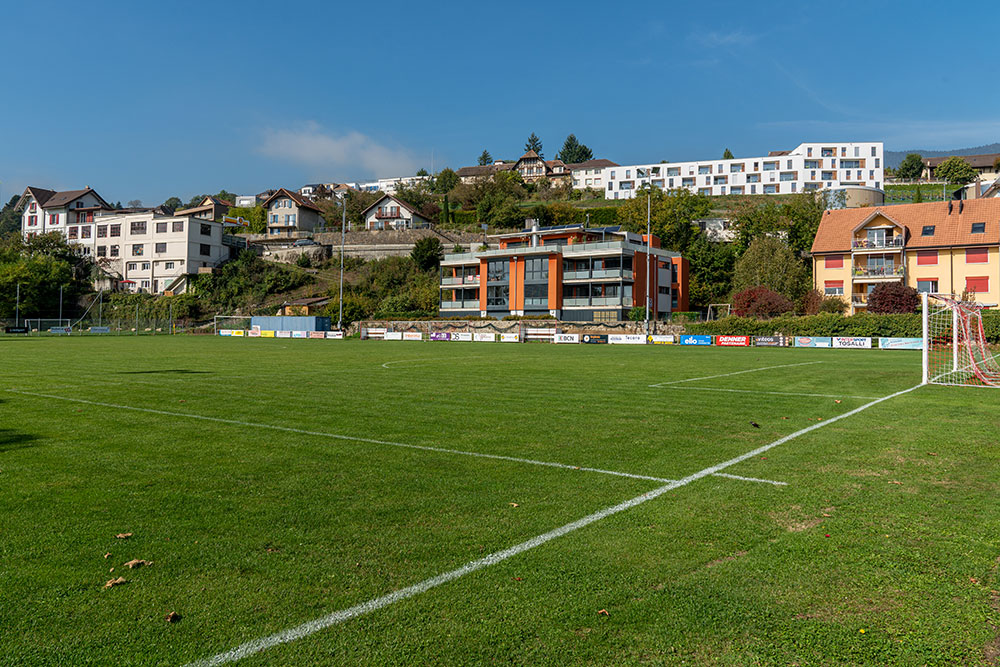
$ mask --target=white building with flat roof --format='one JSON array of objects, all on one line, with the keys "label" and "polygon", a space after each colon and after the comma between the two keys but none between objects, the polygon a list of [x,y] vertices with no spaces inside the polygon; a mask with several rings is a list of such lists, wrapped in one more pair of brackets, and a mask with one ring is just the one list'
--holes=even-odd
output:
[{"label": "white building with flat roof", "polygon": [[647,185],[664,189],[686,188],[695,193],[714,195],[786,194],[839,188],[846,186],[861,186],[881,189],[884,183],[883,142],[828,142],[824,143],[804,143],[789,151],[772,151],[767,156],[742,158],[606,167],[601,171],[606,199],[631,199],[637,190]]}]

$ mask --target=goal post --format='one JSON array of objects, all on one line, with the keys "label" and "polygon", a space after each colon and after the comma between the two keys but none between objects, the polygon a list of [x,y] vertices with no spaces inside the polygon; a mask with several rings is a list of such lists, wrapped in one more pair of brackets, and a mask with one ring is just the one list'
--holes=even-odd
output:
[{"label": "goal post", "polygon": [[1000,364],[987,342],[982,320],[982,304],[943,294],[922,294],[923,360],[923,384],[1000,387]]},{"label": "goal post", "polygon": [[217,315],[213,317],[213,334],[218,335],[220,331],[227,330],[249,330],[251,327],[252,316],[230,315]]}]

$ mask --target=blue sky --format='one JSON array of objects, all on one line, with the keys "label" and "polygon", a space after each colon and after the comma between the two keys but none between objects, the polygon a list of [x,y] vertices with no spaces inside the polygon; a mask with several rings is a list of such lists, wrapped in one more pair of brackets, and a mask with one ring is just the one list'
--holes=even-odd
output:
[{"label": "blue sky", "polygon": [[990,79],[998,9],[984,5],[958,13],[939,3],[841,3],[829,11],[810,3],[534,2],[233,2],[36,2],[4,4],[4,47],[0,67],[7,94],[0,106],[0,196],[5,201],[28,184],[59,189],[91,186],[111,200],[141,199],[147,204],[224,189],[241,193],[318,181],[360,180],[472,164],[485,147],[497,158],[518,158],[529,133],[537,132],[551,158],[571,131],[599,156],[623,163],[713,158],[728,147],[738,156],[790,148],[803,141],[884,140],[887,150],[960,148],[1000,141],[999,90]]}]

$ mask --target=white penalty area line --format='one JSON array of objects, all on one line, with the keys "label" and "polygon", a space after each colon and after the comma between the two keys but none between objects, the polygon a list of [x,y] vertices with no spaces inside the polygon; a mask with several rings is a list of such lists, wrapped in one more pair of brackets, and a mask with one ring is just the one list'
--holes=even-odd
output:
[{"label": "white penalty area line", "polygon": [[769,484],[777,486],[787,486],[787,482],[776,481],[764,479],[734,475],[725,473],[714,473],[713,476],[743,481]]},{"label": "white penalty area line", "polygon": [[675,481],[670,479],[583,466],[580,466],[501,455],[395,442],[273,425],[186,413],[123,405],[14,389],[5,389],[9,393],[45,398],[101,407],[198,420],[255,428],[265,429],[326,438],[440,453],[527,464],[582,472],[595,473],[665,483]]},{"label": "white penalty area line", "polygon": [[768,370],[825,363],[824,361],[813,361],[807,362],[780,365],[743,370],[703,377],[683,379],[647,385],[654,388],[689,382],[712,379]]},{"label": "white penalty area line", "polygon": [[712,391],[738,393],[772,395],[802,397],[816,397],[840,399],[860,399],[871,400],[879,397],[869,396],[858,396],[854,395],[805,393],[756,390],[749,390],[725,388],[686,386],[675,385],[651,385],[657,388],[704,391]]},{"label": "white penalty area line", "polygon": [[380,364],[382,368],[390,369],[391,365],[418,362],[422,363],[425,362],[448,361],[458,363],[470,359],[479,359],[484,357],[478,356],[472,357],[463,357],[457,358],[453,357],[447,358],[406,359],[390,361]]},{"label": "white penalty area line", "polygon": [[620,503],[606,508],[504,550],[496,552],[452,570],[391,593],[265,637],[247,642],[211,657],[191,663],[187,667],[207,667],[229,663],[281,645],[307,637],[327,628],[416,596],[436,587],[487,567],[492,566],[608,517],[620,513],[707,476],[715,475],[732,466],[759,455],[800,436],[856,414],[883,402],[915,390],[923,385],[915,386],[872,401],[850,411],[805,428],[756,449]]}]

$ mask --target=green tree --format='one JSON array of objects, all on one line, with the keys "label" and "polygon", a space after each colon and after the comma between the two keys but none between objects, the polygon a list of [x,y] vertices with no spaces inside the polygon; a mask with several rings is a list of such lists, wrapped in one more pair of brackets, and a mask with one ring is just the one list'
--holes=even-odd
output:
[{"label": "green tree", "polygon": [[441,210],[439,216],[439,223],[443,226],[450,225],[452,217],[450,205],[447,194],[445,194],[441,206]]},{"label": "green tree", "polygon": [[179,197],[174,196],[169,198],[163,202],[162,206],[175,210],[179,209],[183,204]]},{"label": "green tree", "polygon": [[745,252],[754,240],[768,235],[787,236],[790,224],[788,220],[783,213],[782,207],[771,198],[767,198],[762,203],[750,198],[739,201],[729,213],[731,229],[735,231],[736,235],[734,242],[739,254]]},{"label": "green tree", "polygon": [[951,156],[939,165],[935,170],[935,175],[939,178],[945,180],[949,183],[964,185],[976,179],[979,173],[970,164],[960,157],[956,156]]},{"label": "green tree", "polygon": [[527,141],[524,148],[525,152],[533,151],[538,154],[539,158],[543,156],[542,149],[542,143],[538,136],[533,131]]},{"label": "green tree", "polygon": [[660,238],[662,248],[684,253],[698,234],[698,230],[692,221],[708,216],[711,211],[711,203],[707,196],[692,193],[686,189],[667,191],[649,187],[638,190],[635,197],[619,207],[617,213],[617,221],[628,231],[644,234],[646,230],[647,210],[647,194],[649,198],[652,233]]},{"label": "green tree", "polygon": [[423,271],[428,271],[436,269],[439,265],[444,253],[441,241],[435,236],[423,238],[416,242],[410,256],[419,268]]},{"label": "green tree", "polygon": [[704,233],[699,232],[684,254],[690,263],[689,284],[689,301],[692,309],[702,309],[713,303],[722,303],[727,301],[730,293],[736,253],[733,244],[711,242]]},{"label": "green tree", "polygon": [[804,192],[793,196],[781,206],[781,211],[787,223],[788,246],[802,257],[810,251],[824,213],[828,206],[843,206],[843,202],[832,202],[827,200],[832,197],[841,201],[846,195],[842,192],[833,195],[829,193],[815,192]]},{"label": "green tree", "polygon": [[918,185],[914,193],[913,199],[913,203],[920,203],[924,202],[921,190]]},{"label": "green tree", "polygon": [[480,223],[485,223],[494,229],[512,228],[520,225],[525,218],[514,197],[498,189],[485,192],[476,205],[477,218]]},{"label": "green tree", "polygon": [[913,288],[898,282],[889,282],[876,285],[868,297],[867,308],[868,312],[881,314],[900,313],[912,313],[916,311],[920,301],[919,293]]},{"label": "green tree", "polygon": [[394,196],[406,202],[417,209],[424,209],[424,207],[433,202],[435,198],[432,192],[431,185],[425,181],[418,181],[409,186],[402,183],[397,184]]},{"label": "green tree", "polygon": [[487,166],[493,164],[493,159],[489,151],[484,149],[478,159],[478,166]]},{"label": "green tree", "polygon": [[263,206],[259,206],[252,207],[231,207],[227,214],[232,217],[242,218],[249,223],[249,227],[239,230],[241,233],[262,234],[266,232],[267,224],[266,225],[267,213]]},{"label": "green tree", "polygon": [[462,181],[454,170],[446,167],[437,174],[434,185],[434,191],[441,194],[448,193],[453,189]]},{"label": "green tree", "polygon": [[215,196],[216,198],[221,200],[230,204],[235,204],[237,195],[222,188]]},{"label": "green tree", "polygon": [[429,174],[426,169],[422,168],[418,170],[417,171],[415,175],[419,177],[426,176],[430,175]]},{"label": "green tree", "polygon": [[590,148],[578,141],[575,134],[570,133],[566,139],[561,151],[557,154],[556,158],[567,164],[578,163],[593,159],[593,154]]},{"label": "green tree", "polygon": [[993,165],[993,169],[994,173],[1000,173],[1000,157],[997,157],[994,161]]},{"label": "green tree", "polygon": [[800,260],[784,241],[770,236],[762,236],[753,240],[748,248],[734,264],[732,289],[735,294],[751,288],[764,287],[780,294],[789,300],[796,301],[810,289],[810,279],[808,271]]},{"label": "green tree", "polygon": [[733,154],[728,147],[727,149],[726,147],[723,154],[722,159],[730,160],[735,159]]},{"label": "green tree", "polygon": [[40,234],[29,240],[24,240],[19,233],[6,237],[0,247],[0,317],[14,317],[18,288],[20,284],[20,317],[52,317],[58,312],[60,287],[63,291],[64,314],[71,315],[76,312],[75,305],[81,296],[91,291],[90,280],[94,264],[86,257],[80,256],[66,241],[61,233]]},{"label": "green tree", "polygon": [[906,155],[900,164],[895,170],[895,174],[897,178],[911,180],[920,178],[924,168],[923,159],[921,155],[917,153],[911,153]]},{"label": "green tree", "polygon": [[11,232],[19,231],[21,227],[21,216],[15,209],[16,205],[20,198],[20,195],[13,195],[9,201],[0,210],[0,238]]}]

